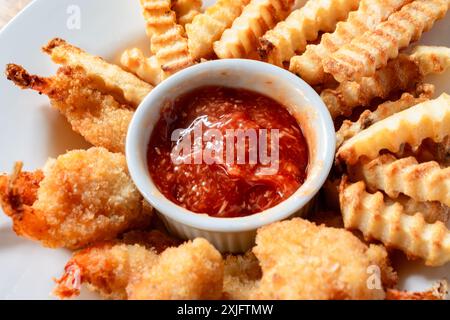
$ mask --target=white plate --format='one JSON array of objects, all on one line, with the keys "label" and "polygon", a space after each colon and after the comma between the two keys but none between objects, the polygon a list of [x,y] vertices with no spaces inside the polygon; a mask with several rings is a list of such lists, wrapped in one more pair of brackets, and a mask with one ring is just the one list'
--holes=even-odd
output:
[{"label": "white plate", "polygon": [[[54,37],[60,37],[93,53],[115,62],[123,49],[132,46],[137,46],[146,49],[144,22],[141,16],[138,0],[36,0],[30,5],[0,32],[0,70],[9,62],[19,63],[32,72],[43,75],[50,75],[56,70],[56,66],[50,62],[49,57],[40,52],[40,48]],[[25,169],[32,170],[41,167],[49,157],[55,157],[68,150],[88,147],[87,143],[79,136],[72,131],[66,121],[54,110],[50,109],[48,99],[31,91],[22,91],[16,87],[3,76],[0,77],[0,172],[9,172],[16,160],[24,160]],[[42,247],[38,244],[18,237],[11,231],[11,224],[8,218],[0,213],[0,299],[43,299],[52,298],[49,294],[53,287],[52,278],[60,276],[64,266],[71,254],[65,250],[51,250]],[[433,281],[450,275],[450,266],[438,268],[424,268],[421,262],[409,263],[407,269],[400,267],[400,288],[419,290],[427,288]],[[445,20],[438,22],[433,29],[422,38],[421,43],[425,44],[450,46],[450,14]],[[71,14],[67,12],[74,3],[80,9],[81,29],[71,29],[66,26]],[[438,94],[444,91],[450,92],[450,73],[433,77],[430,81],[437,85]],[[96,298],[95,294],[83,292],[81,299]],[[204,1],[208,4],[214,1]]]}]

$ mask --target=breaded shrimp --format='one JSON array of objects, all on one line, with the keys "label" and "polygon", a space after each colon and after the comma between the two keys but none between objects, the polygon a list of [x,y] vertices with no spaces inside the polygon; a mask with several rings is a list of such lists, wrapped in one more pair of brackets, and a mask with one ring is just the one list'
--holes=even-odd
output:
[{"label": "breaded shrimp", "polygon": [[[68,298],[79,294],[82,283],[87,283],[93,290],[97,291],[106,298],[140,300],[159,299],[219,299],[222,293],[223,277],[223,262],[220,253],[204,239],[197,239],[177,247],[167,249],[159,255],[153,246],[156,234],[150,233],[148,237],[154,239],[143,246],[138,244],[125,244],[121,242],[108,242],[88,248],[75,254],[66,266],[64,275],[57,282],[57,286],[54,293],[61,298]],[[160,244],[161,240],[155,242]]]},{"label": "breaded shrimp", "polygon": [[111,93],[104,93],[98,89],[95,81],[88,77],[81,67],[61,67],[56,76],[45,78],[30,74],[21,66],[9,64],[6,70],[7,78],[23,89],[32,89],[49,96],[53,106],[65,116],[71,125],[73,130],[81,135],[94,146],[103,147],[113,152],[125,152],[125,140],[129,124],[133,116],[134,112],[131,105],[120,103]]},{"label": "breaded shrimp", "polygon": [[[386,255],[381,254],[383,247],[368,247],[348,231],[321,226],[317,226],[310,222],[298,218],[290,221],[276,223],[259,230],[256,239],[257,245],[253,250],[261,265],[263,276],[256,290],[251,297],[257,299],[384,299],[385,295],[383,287],[383,269],[388,264]],[[379,279],[371,279],[379,275]],[[380,274],[376,274],[377,269]],[[389,277],[388,273],[384,274]]]},{"label": "breaded shrimp", "polygon": [[31,173],[21,172],[21,168],[17,166],[13,175],[9,177],[5,175],[0,175],[0,202],[6,214],[12,218],[14,226],[14,230],[18,235],[39,241],[46,247],[64,247],[72,249],[81,248],[91,243],[104,240],[114,239],[117,235],[133,228],[142,228],[149,224],[151,219],[151,209],[144,205],[142,197],[133,183],[128,173],[125,158],[122,154],[113,154],[103,148],[92,148],[86,151],[82,150],[72,151],[53,160],[49,160],[44,169]]},{"label": "breaded shrimp", "polygon": [[177,248],[170,248],[163,252],[159,258],[156,265],[148,272],[145,272],[139,281],[131,282],[127,289],[129,300],[189,300],[198,299],[205,300],[218,299],[222,296],[223,282],[223,260],[221,254],[207,241],[203,239],[196,239]]},{"label": "breaded shrimp", "polygon": [[126,287],[132,281],[137,279],[144,272],[149,269],[156,263],[157,255],[161,253],[168,248],[177,246],[180,242],[176,239],[171,237],[160,231],[153,230],[151,231],[132,231],[125,234],[122,239],[99,243],[91,246],[74,254],[70,261],[66,264],[65,271],[61,279],[57,280],[57,286],[53,293],[60,298],[69,298],[79,295],[82,283],[87,283],[91,289],[99,293],[105,298],[114,299],[127,299]]}]

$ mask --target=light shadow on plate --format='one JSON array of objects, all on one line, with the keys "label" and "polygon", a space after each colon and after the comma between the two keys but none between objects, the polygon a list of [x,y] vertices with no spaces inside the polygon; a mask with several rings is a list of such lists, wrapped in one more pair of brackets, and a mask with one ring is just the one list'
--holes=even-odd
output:
[{"label": "light shadow on plate", "polygon": [[47,146],[47,152],[49,157],[56,157],[67,152],[68,150],[81,149],[87,149],[92,146],[80,135],[72,130],[72,129],[66,118],[61,115],[58,111],[54,109],[49,105],[40,106],[39,112],[45,117],[48,124],[47,129],[47,137],[48,141]]},{"label": "light shadow on plate", "polygon": [[[23,245],[26,245],[30,240],[17,236],[12,229],[12,226],[8,224],[9,225],[4,225],[0,226],[0,252],[6,250],[11,250],[11,248],[15,247],[19,247]],[[3,213],[0,209],[0,214],[4,214]]]}]

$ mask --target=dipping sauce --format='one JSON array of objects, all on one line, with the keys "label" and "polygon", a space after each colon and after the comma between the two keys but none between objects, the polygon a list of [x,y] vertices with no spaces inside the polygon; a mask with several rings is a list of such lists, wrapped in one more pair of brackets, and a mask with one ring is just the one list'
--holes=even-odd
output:
[{"label": "dipping sauce", "polygon": [[[299,124],[283,105],[272,99],[258,93],[240,89],[210,86],[200,88],[181,96],[164,108],[151,136],[148,151],[149,172],[156,186],[171,201],[191,211],[217,217],[242,217],[261,212],[278,204],[289,197],[304,183],[307,174],[308,158],[308,147]],[[251,156],[257,154],[257,161],[250,161]],[[268,157],[260,153],[264,146]],[[239,156],[245,154],[245,158]],[[223,138],[219,139],[220,133]]]}]

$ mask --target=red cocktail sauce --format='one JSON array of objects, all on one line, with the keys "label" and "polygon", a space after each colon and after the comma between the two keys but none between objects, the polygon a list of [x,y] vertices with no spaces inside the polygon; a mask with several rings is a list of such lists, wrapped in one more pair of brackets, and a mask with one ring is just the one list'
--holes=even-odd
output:
[{"label": "red cocktail sauce", "polygon": [[[207,214],[214,217],[242,217],[261,212],[274,206],[287,199],[304,183],[307,174],[308,158],[308,147],[299,124],[283,105],[264,95],[249,90],[210,86],[197,89],[181,96],[164,108],[151,136],[148,151],[148,161],[149,171],[156,186],[171,201],[193,212]],[[179,141],[172,142],[172,133],[178,129],[187,129],[182,134],[191,136],[194,142],[194,134],[192,128],[201,126],[203,134],[209,129],[217,129],[225,136],[228,129],[253,129],[259,133],[261,129],[279,129],[279,154],[278,171],[270,175],[261,175],[262,170],[267,164],[245,162],[245,164],[225,163],[177,164],[172,161],[171,153]],[[203,151],[212,145],[202,141]],[[271,155],[271,141],[267,137],[267,144]],[[248,139],[244,149],[249,152]],[[226,150],[223,150],[223,159],[226,160]],[[238,138],[235,142],[235,158]]]}]

